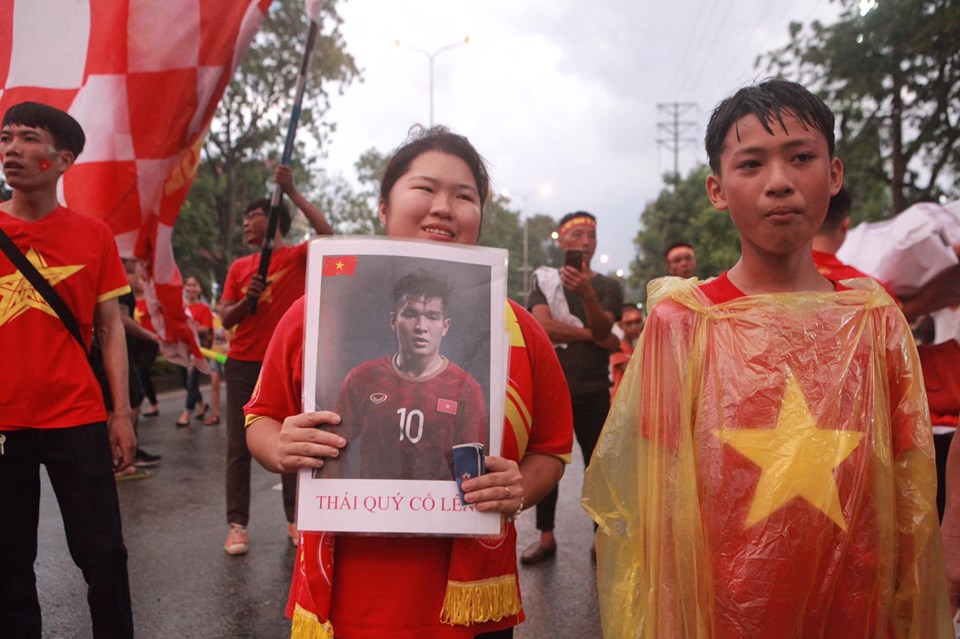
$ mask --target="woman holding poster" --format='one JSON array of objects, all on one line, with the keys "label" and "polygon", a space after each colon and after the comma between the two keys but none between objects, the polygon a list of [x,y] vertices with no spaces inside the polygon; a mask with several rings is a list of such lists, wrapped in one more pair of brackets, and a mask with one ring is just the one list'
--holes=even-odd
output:
[{"label": "woman holding poster", "polygon": [[[287,612],[293,619],[292,638],[367,639],[430,637],[437,639],[497,639],[513,637],[513,627],[523,621],[516,567],[516,533],[513,522],[522,510],[535,504],[559,482],[572,448],[572,420],[568,389],[551,343],[536,321],[522,308],[510,301],[506,309],[510,338],[509,377],[501,456],[486,457],[486,474],[463,482],[466,503],[482,512],[502,512],[505,529],[500,538],[335,535],[331,533],[302,533]],[[482,159],[467,139],[437,126],[427,130],[415,129],[387,164],[381,186],[379,217],[390,237],[476,245],[490,181]],[[250,452],[270,471],[283,472],[322,467],[325,459],[336,458],[349,442],[335,430],[316,427],[340,424],[340,416],[330,411],[301,412],[304,308],[302,299],[285,314],[270,343],[258,387],[246,408]]]}]

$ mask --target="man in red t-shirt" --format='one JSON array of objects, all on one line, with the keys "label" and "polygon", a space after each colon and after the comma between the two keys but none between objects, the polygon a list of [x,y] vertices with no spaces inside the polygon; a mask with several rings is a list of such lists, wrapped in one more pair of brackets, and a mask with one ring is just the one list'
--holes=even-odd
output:
[{"label": "man in red t-shirt", "polygon": [[[236,327],[225,368],[227,389],[226,424],[228,436],[226,484],[227,518],[230,529],[225,546],[226,553],[233,555],[245,554],[250,549],[246,526],[249,519],[251,458],[246,442],[243,407],[250,398],[260,371],[267,346],[279,320],[294,301],[303,295],[305,286],[307,243],[287,246],[282,240],[291,227],[291,216],[282,202],[269,271],[266,280],[258,274],[260,255],[256,253],[237,259],[229,269],[219,309],[224,329]],[[304,198],[295,188],[290,168],[282,165],[277,167],[275,179],[285,193],[301,210],[317,233],[324,235],[332,234],[332,228],[320,210]],[[243,215],[243,230],[246,243],[255,247],[261,247],[266,234],[270,201],[263,198],[249,205]],[[282,475],[284,508],[291,540],[295,542],[294,519],[296,479],[294,474]],[[250,314],[251,303],[257,303],[256,314]]]},{"label": "man in red t-shirt", "polygon": [[[57,182],[83,149],[85,136],[78,122],[61,110],[29,101],[10,108],[4,116],[0,136],[0,160],[7,183],[14,189],[12,200],[0,204],[0,227],[43,276],[74,315],[84,344],[80,345],[50,305],[6,256],[0,257],[0,349],[5,359],[0,371],[0,531],[0,628],[4,637],[41,637],[41,617],[33,565],[36,558],[41,464],[45,466],[60,507],[71,554],[86,580],[94,637],[133,637],[126,550],[122,537],[114,472],[132,464],[137,446],[130,416],[125,338],[118,298],[130,290],[111,229],[103,222],[58,205]],[[86,358],[95,328],[113,401],[109,425],[100,386]]]},{"label": "man in red t-shirt", "polygon": [[391,326],[398,338],[398,352],[360,364],[349,372],[341,387],[336,411],[342,420],[336,431],[351,443],[339,457],[327,463],[316,476],[380,479],[451,480],[453,476],[452,445],[466,443],[487,443],[486,406],[481,388],[471,375],[439,353],[441,341],[451,327],[446,305],[451,291],[447,282],[430,272],[422,270],[405,275],[393,287],[394,310],[390,315]]},{"label": "man in red t-shirt", "polygon": [[[827,215],[813,239],[813,258],[819,272],[830,279],[837,280],[860,277],[872,277],[841,261],[836,256],[844,242],[850,227],[851,198],[846,189],[842,188],[835,196],[830,199]],[[955,266],[938,275],[909,297],[897,296],[886,283],[878,281],[897,302],[908,321],[911,322],[925,315],[960,302],[960,280]],[[960,254],[960,245],[954,249]]]}]

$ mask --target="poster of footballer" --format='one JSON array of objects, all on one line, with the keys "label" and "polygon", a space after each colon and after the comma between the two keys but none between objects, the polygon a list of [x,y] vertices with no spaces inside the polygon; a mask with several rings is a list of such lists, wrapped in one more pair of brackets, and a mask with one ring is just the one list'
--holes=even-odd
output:
[{"label": "poster of footballer", "polygon": [[347,446],[320,469],[299,471],[297,525],[300,530],[407,534],[492,535],[500,533],[500,514],[481,513],[462,503],[457,486],[453,450],[458,447],[458,459],[468,459],[464,445],[480,444],[487,455],[498,455],[501,449],[508,346],[504,312],[506,297],[506,250],[431,242],[342,237],[316,239],[310,243],[306,292],[303,385],[305,411],[331,410],[340,414],[341,424],[328,427],[347,439]]}]

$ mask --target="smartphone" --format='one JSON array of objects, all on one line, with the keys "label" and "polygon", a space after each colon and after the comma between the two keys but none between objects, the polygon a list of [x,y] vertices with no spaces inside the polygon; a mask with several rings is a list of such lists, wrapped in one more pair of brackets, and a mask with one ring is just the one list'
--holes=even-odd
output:
[{"label": "smartphone", "polygon": [[582,271],[583,261],[583,253],[581,250],[567,249],[564,254],[564,265],[572,267],[579,271]]}]

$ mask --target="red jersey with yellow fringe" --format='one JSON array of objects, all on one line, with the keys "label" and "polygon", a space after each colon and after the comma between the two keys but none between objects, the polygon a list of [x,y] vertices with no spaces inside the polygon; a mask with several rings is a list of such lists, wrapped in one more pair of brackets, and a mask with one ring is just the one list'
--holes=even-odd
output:
[{"label": "red jersey with yellow fringe", "polygon": [[[363,639],[397,638],[472,639],[475,635],[515,626],[523,620],[516,564],[516,530],[508,523],[501,538],[370,536],[302,532],[286,613],[293,618],[292,638],[333,639],[335,627],[338,636]],[[572,444],[572,418],[569,396],[562,370],[545,332],[525,310],[511,302],[507,308],[510,351],[502,456],[516,461],[531,453],[554,455],[569,463]],[[268,349],[257,391],[245,409],[248,424],[265,415],[282,422],[284,417],[301,412],[303,304],[301,299],[284,316]]]}]

